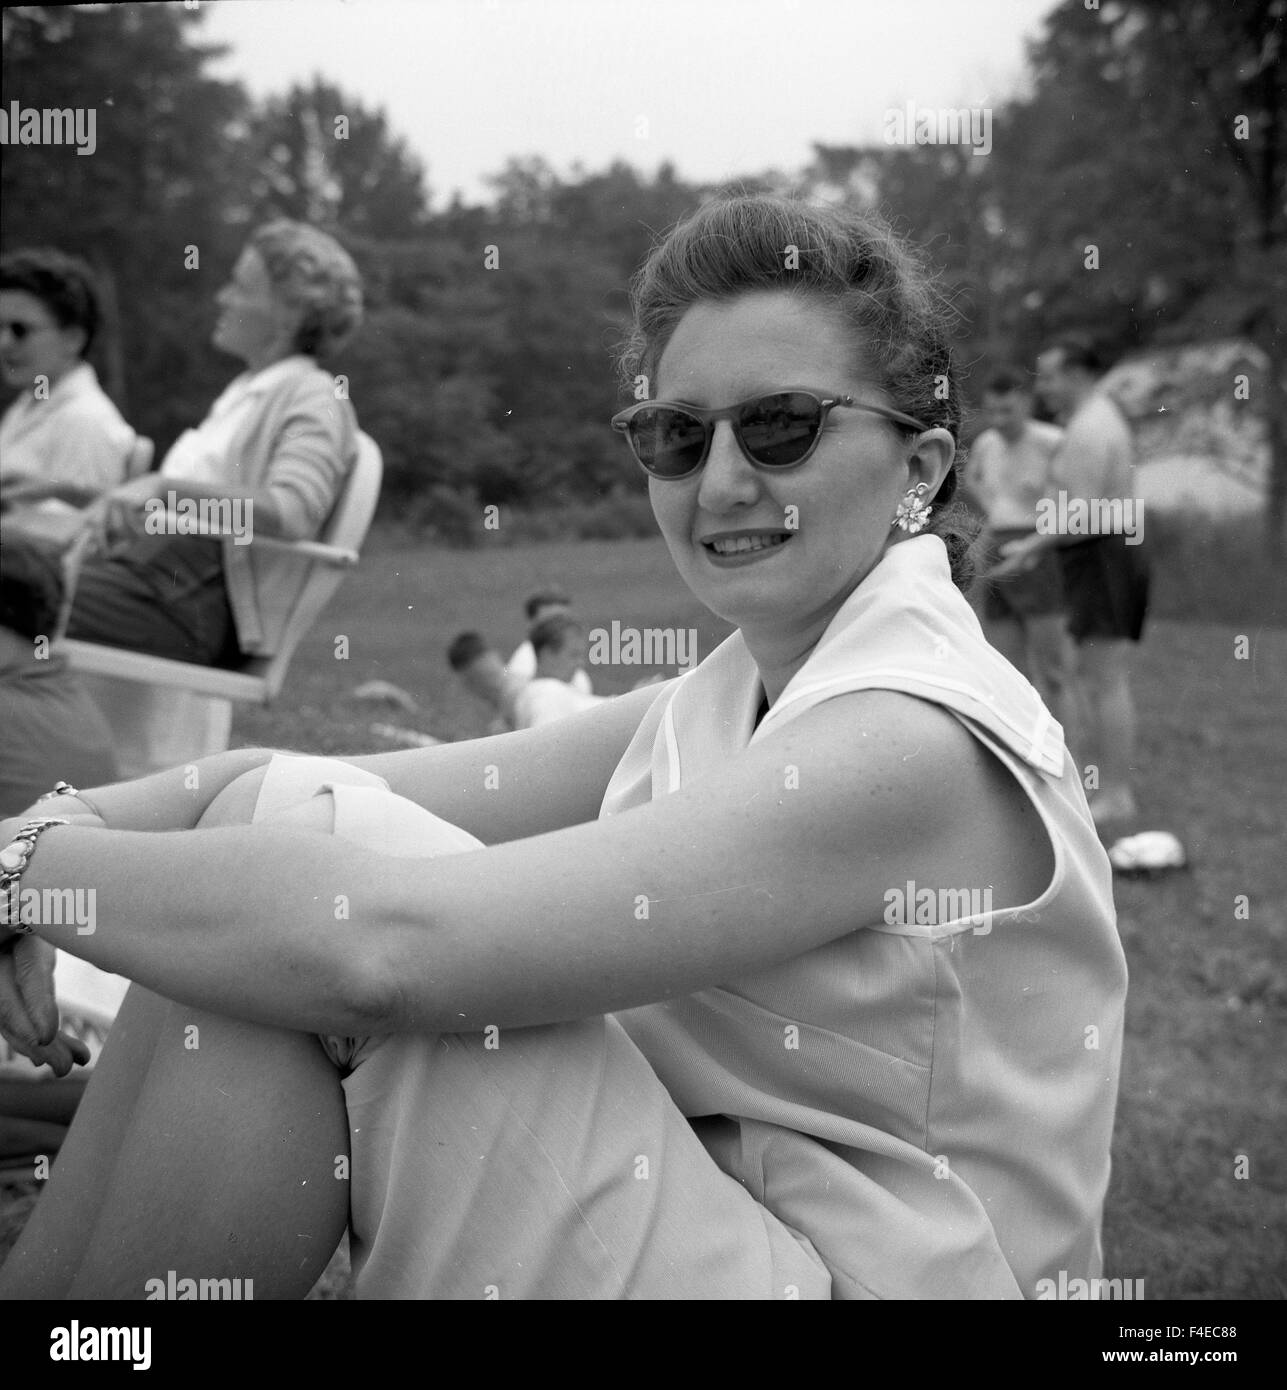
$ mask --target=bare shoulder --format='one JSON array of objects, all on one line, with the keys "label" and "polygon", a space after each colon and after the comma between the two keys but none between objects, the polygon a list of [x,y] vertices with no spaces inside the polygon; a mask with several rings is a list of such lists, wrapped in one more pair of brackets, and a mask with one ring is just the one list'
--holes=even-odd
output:
[{"label": "bare shoulder", "polygon": [[1010,770],[947,708],[901,692],[873,690],[847,693],[821,703],[762,739],[760,758],[773,757],[796,768],[801,787],[806,776],[817,781],[820,809],[839,834],[861,834],[868,843],[874,834],[895,858],[904,859],[908,846],[949,883],[993,883],[997,907],[1028,902],[1042,893],[1053,872],[1053,852],[1039,813]]}]

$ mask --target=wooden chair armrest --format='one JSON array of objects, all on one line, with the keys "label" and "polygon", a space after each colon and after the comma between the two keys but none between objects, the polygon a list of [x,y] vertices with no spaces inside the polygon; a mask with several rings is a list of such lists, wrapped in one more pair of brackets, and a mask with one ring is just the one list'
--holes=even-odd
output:
[{"label": "wooden chair armrest", "polygon": [[356,566],[359,562],[359,553],[349,548],[333,546],[322,542],[306,541],[292,541],[281,538],[258,536],[251,541],[252,549],[270,552],[291,554],[343,568]]}]

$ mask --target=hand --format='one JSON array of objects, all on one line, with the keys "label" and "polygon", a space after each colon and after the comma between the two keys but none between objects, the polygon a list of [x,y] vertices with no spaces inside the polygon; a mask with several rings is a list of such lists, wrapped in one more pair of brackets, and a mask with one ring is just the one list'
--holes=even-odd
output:
[{"label": "hand", "polygon": [[142,534],[145,517],[144,505],[158,494],[155,475],[147,474],[122,484],[98,500],[93,509],[96,514],[93,525],[100,540],[100,548],[108,548]]},{"label": "hand", "polygon": [[985,578],[1001,578],[1030,571],[1038,564],[1046,548],[1041,537],[1034,535],[1005,543],[1000,548],[1001,560],[985,573]]},{"label": "hand", "polygon": [[33,935],[11,934],[0,945],[0,1034],[22,1055],[39,1065],[49,1064],[57,1077],[67,1076],[75,1065],[86,1065],[90,1059],[88,1045],[58,1030],[58,1013],[53,984],[55,949]]}]

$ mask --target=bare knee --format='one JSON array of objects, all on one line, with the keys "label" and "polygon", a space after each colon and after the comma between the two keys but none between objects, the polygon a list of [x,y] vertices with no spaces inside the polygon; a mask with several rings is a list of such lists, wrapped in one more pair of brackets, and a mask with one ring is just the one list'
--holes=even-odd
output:
[{"label": "bare knee", "polygon": [[198,828],[206,828],[248,824],[252,821],[257,804],[261,786],[267,771],[267,764],[253,769],[237,777],[215,796],[198,823]]}]

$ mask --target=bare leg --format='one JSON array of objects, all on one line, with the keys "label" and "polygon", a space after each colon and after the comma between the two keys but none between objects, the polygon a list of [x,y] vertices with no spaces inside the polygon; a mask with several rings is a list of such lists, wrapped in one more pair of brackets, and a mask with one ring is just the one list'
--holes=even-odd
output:
[{"label": "bare leg", "polygon": [[[348,1153],[347,1126],[339,1077],[314,1037],[235,1022],[178,1006],[134,987],[121,1010],[46,1191],[0,1276],[0,1298],[145,1298],[147,1279],[167,1277],[253,1279],[256,1297],[303,1297],[324,1269],[345,1227],[349,1185],[336,1177],[336,1156]],[[212,807],[203,824],[228,824],[249,819],[254,790],[233,785]]]},{"label": "bare leg", "polygon": [[1066,617],[1059,613],[1031,616],[1025,624],[1028,655],[1032,682],[1053,714],[1063,726],[1067,747],[1080,750],[1082,738],[1079,683],[1077,677],[1076,648],[1068,631]]},{"label": "bare leg", "polygon": [[1088,638],[1080,645],[1080,653],[1088,700],[1091,724],[1096,734],[1100,771],[1100,789],[1091,808],[1098,822],[1135,815],[1136,809],[1132,786],[1134,768],[1137,720],[1129,679],[1131,643],[1124,639]]}]

